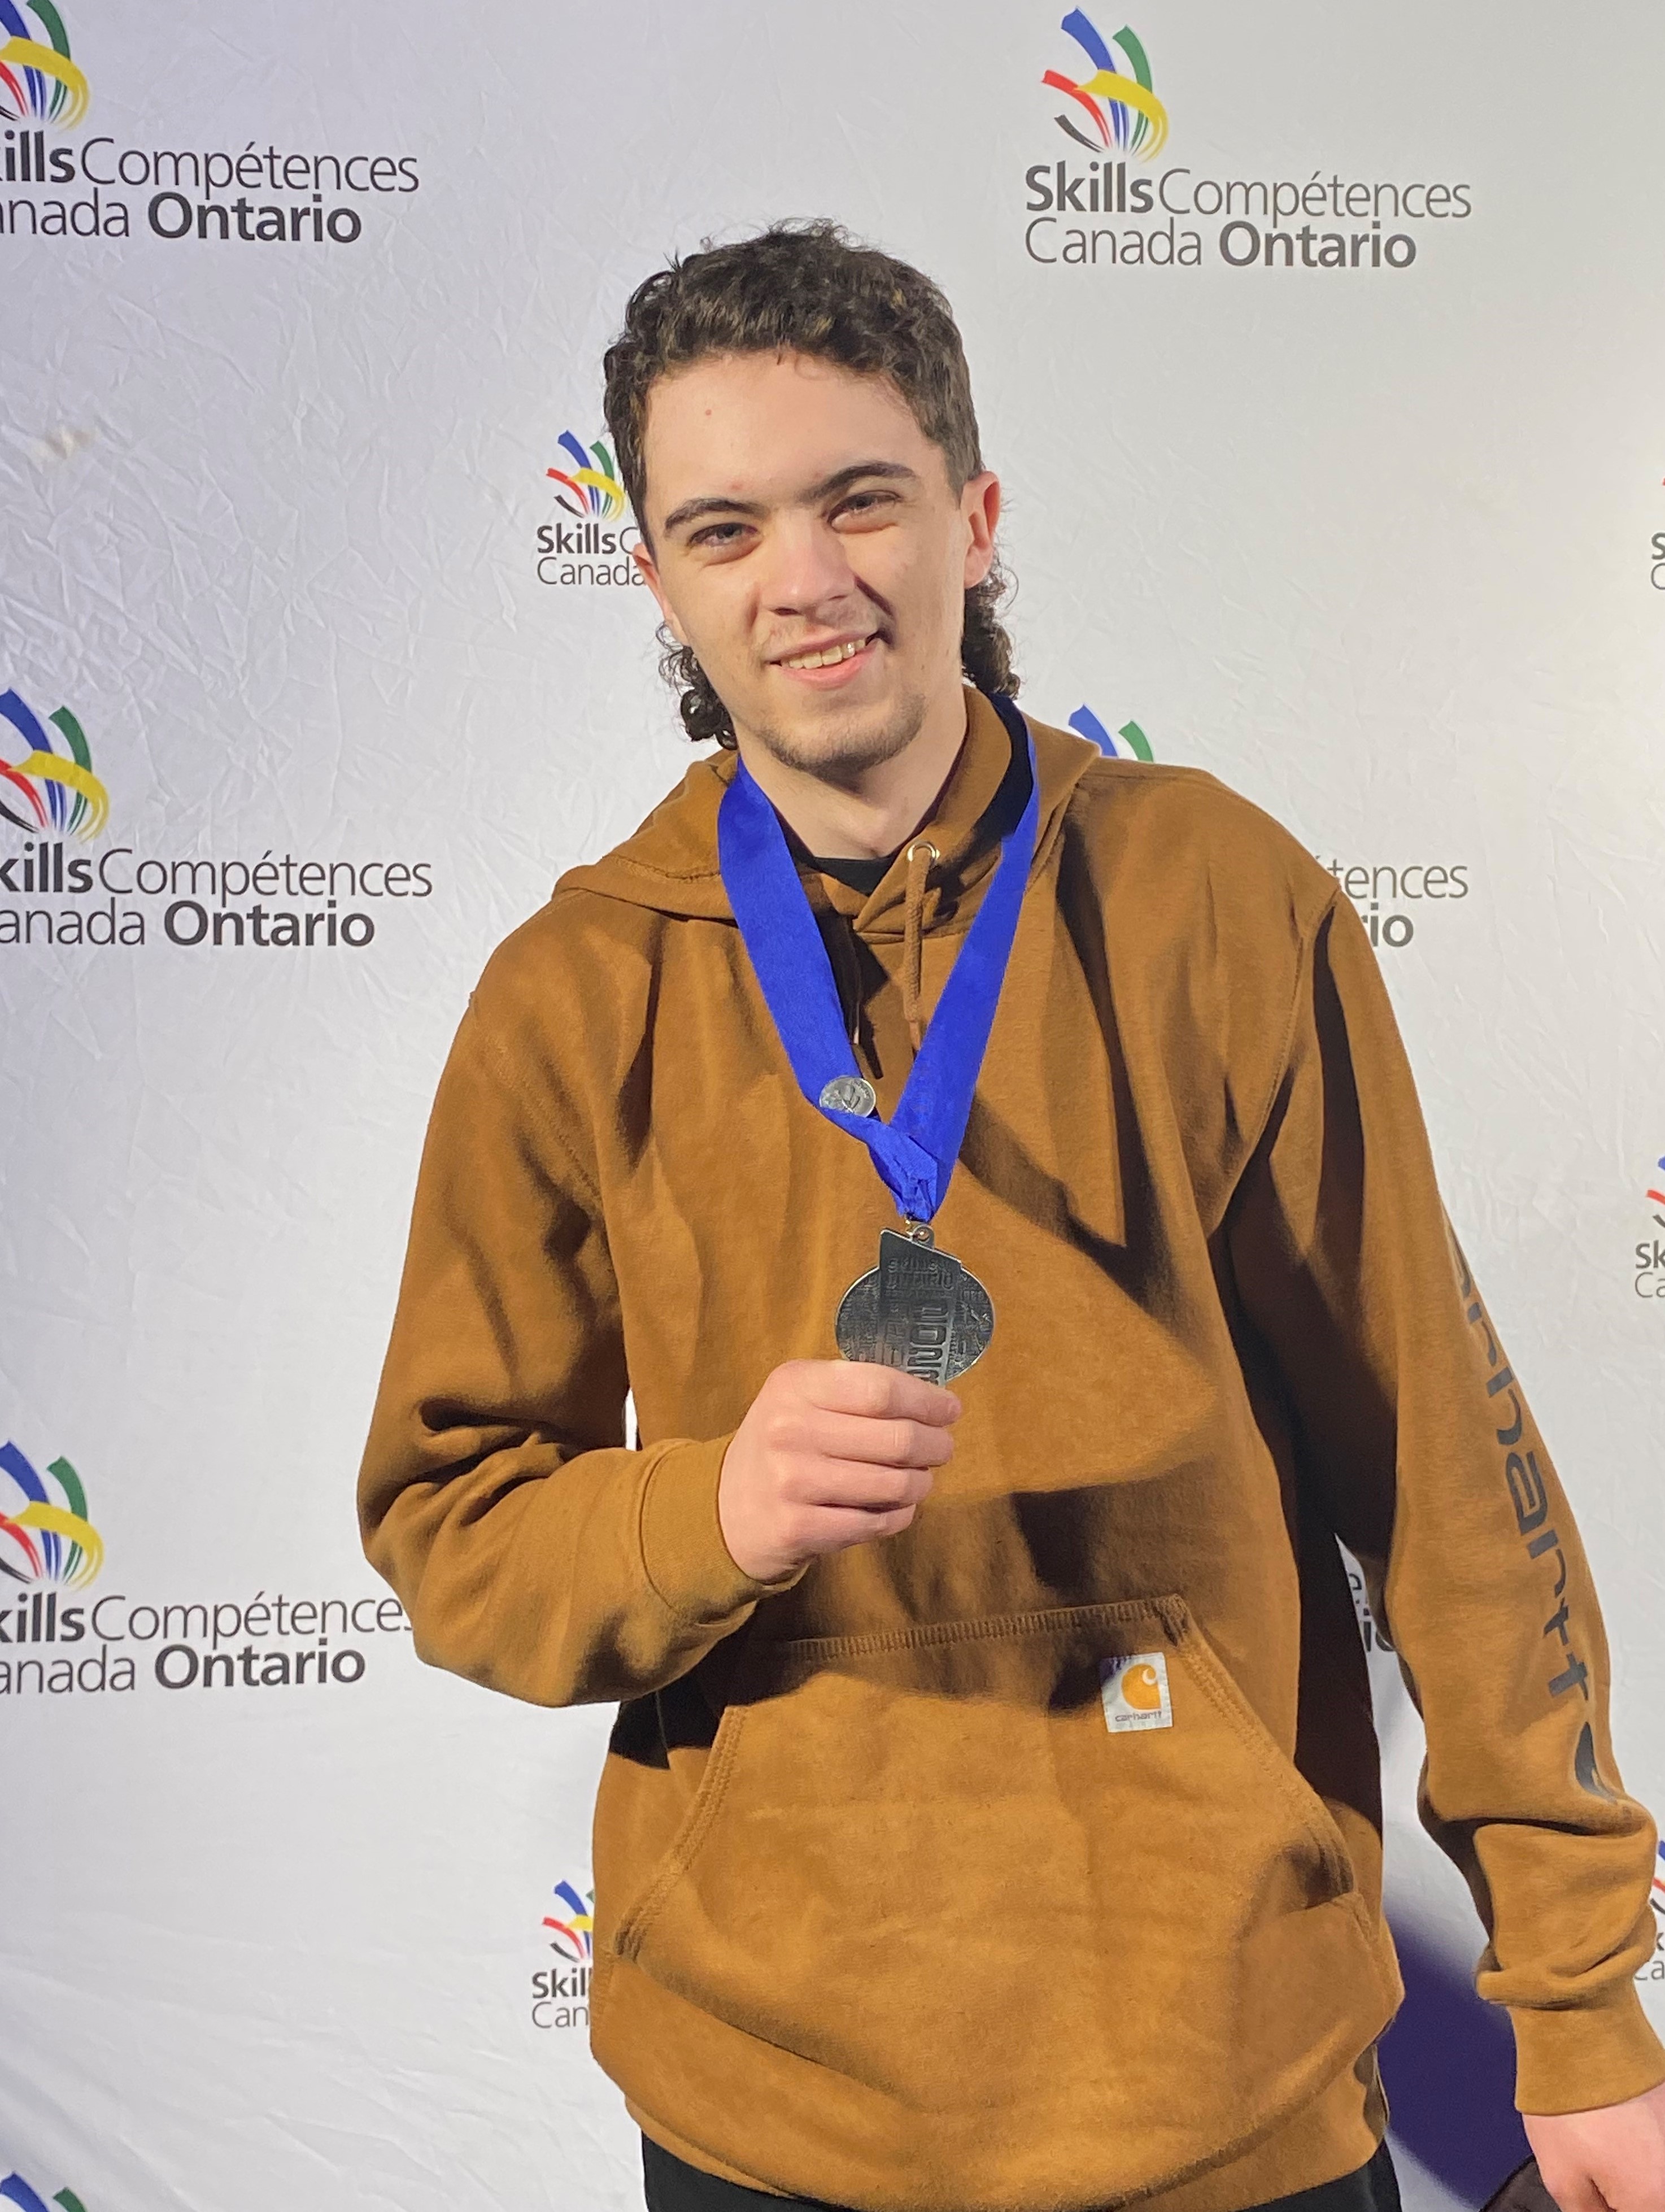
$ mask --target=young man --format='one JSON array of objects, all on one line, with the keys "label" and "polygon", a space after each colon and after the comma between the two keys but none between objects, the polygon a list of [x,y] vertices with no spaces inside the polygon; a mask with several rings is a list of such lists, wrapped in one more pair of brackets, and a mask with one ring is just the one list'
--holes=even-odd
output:
[{"label": "young man", "polygon": [[1469,1880],[1488,1933],[1479,1985],[1513,2016],[1527,2128],[1564,2212],[1665,2212],[1665,2063],[1631,1979],[1651,1946],[1651,1825],[1613,1767],[1601,1624],[1566,1501],[1441,1209],[1413,1085],[1362,926],[1331,878],[1271,821],[1204,774],[1120,763],[1022,717],[994,603],[998,483],[982,466],[964,359],[946,301],[918,272],[814,224],[690,256],[642,285],[608,359],[607,413],[693,733],[720,747],[606,860],[574,871],[489,964],[442,1078],[362,1492],[367,1548],[407,1604],[425,1658],[534,1702],[620,1701],[597,1814],[593,2047],[644,2130],[649,2204],[664,2210],[805,2199],[877,2212],[1066,2212],[1140,2199],[1164,2212],[1235,2212],[1316,2188],[1334,2209],[1392,2199],[1374,2048],[1400,1994],[1379,1904],[1381,1808],[1366,1673],[1338,1540],[1360,1559],[1427,1719],[1426,1823]]}]

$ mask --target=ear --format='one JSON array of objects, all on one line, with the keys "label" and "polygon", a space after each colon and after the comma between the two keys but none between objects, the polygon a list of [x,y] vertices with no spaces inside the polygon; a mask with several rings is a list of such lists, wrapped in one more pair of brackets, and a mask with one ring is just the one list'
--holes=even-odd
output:
[{"label": "ear", "polygon": [[991,471],[985,471],[969,479],[961,494],[961,512],[968,531],[963,581],[968,591],[981,583],[988,574],[994,558],[994,537],[1001,507],[1000,479]]},{"label": "ear", "polygon": [[690,642],[675,614],[652,552],[644,536],[640,536],[631,550],[630,556],[657,602],[664,622],[680,646],[687,647]]}]

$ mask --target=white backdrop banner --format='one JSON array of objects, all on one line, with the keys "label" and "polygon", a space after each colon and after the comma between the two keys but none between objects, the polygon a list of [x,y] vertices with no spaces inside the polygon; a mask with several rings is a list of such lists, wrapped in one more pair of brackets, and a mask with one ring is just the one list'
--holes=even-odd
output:
[{"label": "white backdrop banner", "polygon": [[[1665,216],[1657,186],[1665,15],[1644,0],[1601,8],[1141,0],[1137,18],[994,0],[513,5],[465,18],[437,0],[176,0],[163,19],[105,0],[0,0],[0,975],[7,1140],[0,1386],[0,1700],[9,1909],[0,1933],[0,2200],[73,2212],[459,2212],[639,2203],[634,2131],[586,2052],[590,1802],[609,1716],[525,1709],[421,1667],[400,1610],[357,1555],[351,1486],[391,1313],[420,1137],[447,1041],[486,953],[568,867],[623,836],[686,764],[599,414],[600,356],[631,287],[668,253],[786,215],[830,214],[937,276],[962,318],[991,463],[1003,474],[1025,703],[1125,754],[1205,765],[1290,823],[1365,915],[1418,1066],[1449,1204],[1581,1511],[1615,1647],[1618,1747],[1632,1788],[1665,1801],[1665,1665],[1656,1471],[1665,1422],[1665,905],[1658,753],[1665,615]],[[1480,1936],[1460,1882],[1414,1828],[1418,1723],[1382,1659],[1391,1899],[1413,1995],[1385,2057],[1409,2197],[1424,2212],[1481,2199],[1518,2154],[1496,2022],[1466,1994]],[[1083,88],[1106,64],[1133,88],[1114,102]],[[1641,1982],[1665,2027],[1665,1951]]]}]

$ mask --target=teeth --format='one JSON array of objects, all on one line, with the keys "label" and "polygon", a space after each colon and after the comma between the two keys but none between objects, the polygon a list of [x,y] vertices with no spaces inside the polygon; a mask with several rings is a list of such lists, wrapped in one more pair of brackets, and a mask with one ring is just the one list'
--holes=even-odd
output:
[{"label": "teeth", "polygon": [[786,659],[781,665],[790,668],[809,670],[838,664],[854,656],[867,641],[847,642],[822,651]]}]

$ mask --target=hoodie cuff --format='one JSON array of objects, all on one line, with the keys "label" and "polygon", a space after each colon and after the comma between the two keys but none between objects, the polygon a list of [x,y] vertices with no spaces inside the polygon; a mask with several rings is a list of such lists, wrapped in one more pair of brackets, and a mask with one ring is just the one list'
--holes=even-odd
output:
[{"label": "hoodie cuff", "polygon": [[801,1567],[771,1583],[757,1582],[738,1567],[726,1547],[718,1514],[718,1490],[723,1461],[732,1437],[673,1443],[661,1447],[646,1479],[639,1522],[641,1556],[647,1579],[662,1602],[679,1619],[706,1628],[736,1627],[759,1599],[792,1587],[805,1571]]},{"label": "hoodie cuff", "polygon": [[1644,2009],[1633,1984],[1627,1981],[1590,2004],[1555,2009],[1510,2008],[1517,2056],[1516,2106],[1526,2114],[1554,2114],[1598,2109],[1640,2095],[1665,2081],[1665,2051]]}]

